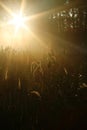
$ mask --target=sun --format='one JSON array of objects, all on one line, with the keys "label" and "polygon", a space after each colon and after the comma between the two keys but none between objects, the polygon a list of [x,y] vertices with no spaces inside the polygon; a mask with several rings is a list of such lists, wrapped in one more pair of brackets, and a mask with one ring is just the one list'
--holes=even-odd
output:
[{"label": "sun", "polygon": [[24,25],[24,18],[23,17],[19,15],[15,15],[12,21],[12,24],[14,24],[16,28],[17,26],[18,30],[20,28]]},{"label": "sun", "polygon": [[13,25],[15,29],[15,33],[17,33],[19,30],[20,29],[22,28],[27,29],[26,22],[25,24],[26,20],[26,17],[24,16],[20,13],[16,14],[14,14],[12,18],[8,23],[8,24]]}]

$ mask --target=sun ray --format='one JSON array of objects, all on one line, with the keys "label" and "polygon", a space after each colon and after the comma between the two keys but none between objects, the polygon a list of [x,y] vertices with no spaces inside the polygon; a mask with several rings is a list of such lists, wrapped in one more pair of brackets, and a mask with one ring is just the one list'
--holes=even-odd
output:
[{"label": "sun ray", "polygon": [[14,16],[14,13],[10,10],[12,9],[9,9],[6,5],[1,2],[0,1],[0,6],[12,16]]},{"label": "sun ray", "polygon": [[47,44],[45,44],[43,40],[41,38],[40,39],[38,35],[35,35],[37,34],[32,31],[33,30],[28,30],[28,31],[33,38],[38,42],[39,46],[40,46],[46,50],[48,50],[49,46],[48,48]]},{"label": "sun ray", "polygon": [[24,14],[23,13],[25,6],[26,1],[24,0],[22,0],[21,4],[20,13],[20,14]]}]

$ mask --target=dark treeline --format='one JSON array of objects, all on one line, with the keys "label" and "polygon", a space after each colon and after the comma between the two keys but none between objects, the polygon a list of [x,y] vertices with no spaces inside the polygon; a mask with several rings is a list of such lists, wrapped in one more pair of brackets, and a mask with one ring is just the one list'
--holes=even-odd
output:
[{"label": "dark treeline", "polygon": [[83,6],[81,7],[72,7],[68,9],[57,11],[55,8],[54,11],[50,13],[49,18],[51,28],[55,31],[60,32],[87,32],[87,7]]}]

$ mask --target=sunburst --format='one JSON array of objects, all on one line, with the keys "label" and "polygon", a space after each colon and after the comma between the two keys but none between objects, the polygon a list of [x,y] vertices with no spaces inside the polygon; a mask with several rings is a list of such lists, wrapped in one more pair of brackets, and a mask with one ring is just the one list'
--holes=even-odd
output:
[{"label": "sunburst", "polygon": [[[26,0],[22,0],[19,10],[20,11],[17,11],[18,9],[15,11],[14,11],[6,5],[4,3],[0,2],[0,6],[8,13],[10,17],[9,17],[10,19],[6,22],[4,26],[5,26],[6,29],[6,25],[8,29],[6,33],[7,34],[8,34],[10,38],[10,40],[9,40],[11,44],[8,46],[12,45],[11,46],[14,44],[15,46],[18,46],[18,43],[20,43],[22,47],[22,42],[24,46],[24,43],[23,38],[27,40],[28,39],[29,41],[29,37],[31,37],[37,41],[40,45],[44,45],[43,41],[41,40],[39,36],[37,36],[33,31],[32,33],[32,29],[30,28],[33,28],[29,26],[29,22],[30,20],[34,20],[37,19],[37,18],[42,16],[48,12],[41,13],[29,16],[30,15],[26,16],[25,17],[24,12]],[[3,38],[6,40],[6,45],[7,43],[7,36]],[[3,28],[3,37],[4,35],[4,31],[5,31]],[[26,32],[23,30],[27,30]],[[13,30],[14,27],[14,32]],[[27,24],[28,22],[28,26]],[[21,39],[21,43],[20,41]],[[7,26],[8,25],[10,26]],[[12,33],[9,33],[10,32]]]}]

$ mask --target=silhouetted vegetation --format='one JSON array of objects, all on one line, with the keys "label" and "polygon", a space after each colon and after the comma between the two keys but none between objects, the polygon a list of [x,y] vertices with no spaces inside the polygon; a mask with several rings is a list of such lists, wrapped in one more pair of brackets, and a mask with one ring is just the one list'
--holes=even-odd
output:
[{"label": "silhouetted vegetation", "polygon": [[[43,129],[61,129],[59,130],[66,129],[76,129],[85,127],[86,116],[87,100],[87,60],[86,61],[87,55],[85,54],[81,54],[75,55],[68,53],[64,53],[64,55],[58,55],[52,51],[45,55],[45,53],[41,59],[36,59],[34,55],[24,51],[18,52],[10,48],[2,49],[4,48],[0,49],[0,121],[2,125],[3,128],[11,129],[38,129],[36,130]],[[79,125],[80,122],[80,127]]]}]

